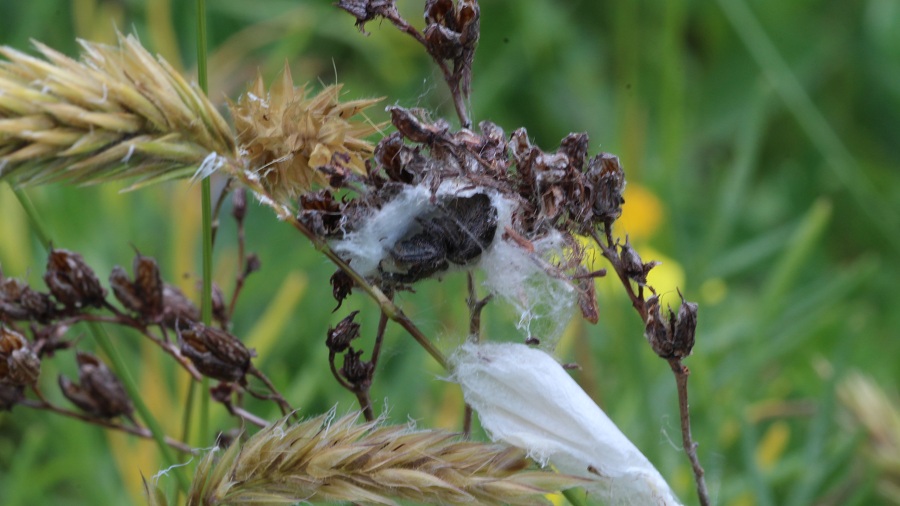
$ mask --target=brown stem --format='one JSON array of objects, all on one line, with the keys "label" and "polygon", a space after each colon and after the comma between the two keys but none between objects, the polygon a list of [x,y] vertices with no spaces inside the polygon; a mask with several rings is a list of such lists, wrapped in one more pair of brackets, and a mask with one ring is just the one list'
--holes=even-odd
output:
[{"label": "brown stem", "polygon": [[230,402],[225,402],[224,404],[229,413],[261,428],[263,428],[269,425],[268,421],[257,416]]},{"label": "brown stem", "polygon": [[[153,439],[153,435],[148,429],[141,427],[134,427],[118,424],[105,419],[94,417],[66,409],[55,405],[43,399],[38,401],[28,399],[20,402],[19,404],[35,409],[49,411],[60,415],[79,420],[109,429],[117,430],[123,432],[139,437],[147,439]],[[195,454],[198,452],[186,444],[182,442],[166,436],[165,441],[167,445],[184,453]]]},{"label": "brown stem", "polygon": [[473,272],[469,271],[467,275],[468,296],[466,300],[470,315],[469,322],[469,338],[476,343],[481,341],[481,336],[480,327],[481,325],[481,314],[483,309],[492,298],[492,293],[481,299],[478,299]]},{"label": "brown stem", "polygon": [[423,34],[409,24],[399,13],[396,9],[396,7],[392,7],[383,14],[385,18],[392,22],[396,28],[414,38],[426,51],[441,71],[445,80],[449,86],[454,103],[454,106],[462,127],[467,129],[471,128],[471,121],[468,116],[467,109],[464,102],[465,98],[462,95],[458,78],[444,60],[432,52]]},{"label": "brown stem", "polygon": [[[481,339],[480,325],[481,327],[481,314],[483,309],[493,296],[489,295],[482,299],[478,299],[473,272],[469,271],[467,275],[468,296],[466,300],[470,316],[469,339],[477,344]],[[473,411],[470,405],[466,404],[464,409],[463,428],[463,436],[467,438],[471,435],[471,430]]]},{"label": "brown stem", "polygon": [[258,394],[249,389],[246,390],[255,397],[266,400],[272,400],[279,406],[284,416],[286,416],[295,410],[292,407],[280,393],[268,377],[261,371],[254,366],[252,364],[247,372],[262,381],[270,391],[270,395],[264,395]]},{"label": "brown stem", "polygon": [[360,405],[363,415],[367,422],[371,422],[375,420],[374,414],[368,388],[362,388],[358,389],[354,389],[354,392]]},{"label": "brown stem", "polygon": [[83,313],[70,316],[64,321],[67,323],[76,323],[82,321],[88,321],[117,324],[133,328],[152,341],[157,345],[165,352],[174,358],[184,370],[190,374],[194,380],[201,382],[203,377],[188,359],[182,355],[180,351],[176,345],[168,340],[159,337],[150,332],[148,328],[142,323],[126,315],[119,313],[112,317],[87,313]]},{"label": "brown stem", "polygon": [[211,241],[214,246],[219,226],[219,215],[225,199],[231,190],[233,182],[233,178],[229,178],[219,195],[215,204],[211,215],[213,218],[211,226]]},{"label": "brown stem", "polygon": [[245,237],[244,220],[241,218],[236,218],[238,254],[237,264],[238,272],[235,286],[227,311],[228,318],[231,319],[234,314],[237,301],[244,284],[247,277],[245,242]]},{"label": "brown stem", "polygon": [[342,387],[350,391],[354,391],[354,387],[341,376],[336,367],[334,360],[336,358],[336,354],[331,350],[329,354],[329,359],[330,369],[334,377]]},{"label": "brown stem", "polygon": [[382,346],[384,334],[388,319],[387,315],[382,311],[377,330],[375,342],[373,347],[371,363],[372,364],[373,374],[377,366],[378,360]]},{"label": "brown stem", "polygon": [[690,418],[687,383],[690,372],[688,368],[682,364],[680,359],[675,358],[667,360],[675,376],[678,394],[683,448],[691,463],[695,479],[698,496],[701,506],[708,506],[710,502],[709,495],[704,477],[705,472],[701,465],[696,451],[698,444],[692,438],[690,423]]}]

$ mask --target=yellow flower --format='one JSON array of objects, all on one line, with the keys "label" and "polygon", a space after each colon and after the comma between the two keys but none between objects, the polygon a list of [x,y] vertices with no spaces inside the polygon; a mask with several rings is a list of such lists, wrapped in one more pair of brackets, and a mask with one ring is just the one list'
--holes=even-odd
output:
[{"label": "yellow flower", "polygon": [[330,85],[311,98],[307,86],[295,88],[287,64],[281,78],[267,93],[261,75],[236,104],[230,104],[238,139],[241,156],[252,171],[258,174],[264,187],[277,200],[283,203],[311,189],[313,185],[326,183],[326,175],[318,169],[337,160],[342,167],[365,175],[365,160],[374,152],[374,145],[362,139],[377,131],[380,126],[364,121],[349,121],[353,117],[381,99],[368,99],[340,102],[339,97],[342,84]]}]

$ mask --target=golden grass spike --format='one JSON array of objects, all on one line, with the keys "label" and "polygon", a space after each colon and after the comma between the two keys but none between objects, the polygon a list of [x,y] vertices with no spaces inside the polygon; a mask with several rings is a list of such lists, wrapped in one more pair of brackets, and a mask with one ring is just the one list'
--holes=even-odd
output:
[{"label": "golden grass spike", "polygon": [[7,61],[0,61],[0,178],[21,185],[60,181],[82,184],[93,184],[124,178],[139,179],[142,184],[190,175],[186,168],[197,167],[213,152],[239,166],[233,133],[222,116],[204,94],[159,57],[152,56],[135,37],[120,35],[118,45],[111,46],[81,41],[82,57],[75,60],[38,42],[33,42],[41,58],[7,47],[0,48]]},{"label": "golden grass spike", "polygon": [[419,430],[396,426],[380,426],[376,423],[356,424],[357,416],[351,415],[335,420],[332,413],[291,425],[284,419],[252,436],[240,448],[232,447],[224,453],[211,451],[199,465],[188,500],[189,505],[239,504],[243,503],[266,504],[298,502],[350,501],[367,504],[396,504],[397,499],[437,504],[510,504],[515,505],[548,504],[543,495],[555,490],[584,484],[585,480],[535,469],[521,451],[500,445],[457,440],[454,434],[436,430]]}]

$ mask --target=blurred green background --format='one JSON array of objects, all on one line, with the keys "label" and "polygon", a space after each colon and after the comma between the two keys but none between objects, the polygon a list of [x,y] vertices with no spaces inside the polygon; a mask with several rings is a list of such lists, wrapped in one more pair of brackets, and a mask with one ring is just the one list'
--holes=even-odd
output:
[{"label": "blurred green background", "polygon": [[[900,4],[895,0],[630,1],[493,0],[482,4],[482,36],[474,66],[472,109],[475,122],[490,119],[510,132],[523,125],[536,143],[551,152],[568,132],[587,131],[593,154],[600,149],[620,155],[629,183],[628,204],[619,233],[628,233],[646,258],[663,258],[657,286],[671,293],[676,285],[701,307],[695,355],[688,359],[694,434],[715,502],[722,505],[900,504],[900,419],[896,406],[900,376],[900,274],[897,260],[900,248]],[[440,76],[419,47],[384,22],[369,23],[366,37],[330,1],[209,1],[210,95],[217,103],[236,98],[258,71],[270,82],[287,60],[296,82],[345,83],[347,98],[385,96],[388,104],[423,107],[452,119],[452,105]],[[251,205],[247,234],[248,249],[259,254],[264,269],[250,278],[238,306],[233,329],[260,352],[257,361],[303,415],[352,408],[355,400],[329,376],[325,331],[353,309],[360,309],[368,349],[379,318],[374,304],[356,294],[335,314],[328,279],[334,269],[290,228],[276,221],[267,209]],[[583,365],[574,376],[653,462],[688,504],[696,503],[689,466],[681,450],[673,375],[643,341],[641,324],[615,280],[600,279],[600,324],[573,322],[559,346],[560,359]],[[161,468],[154,446],[20,406],[0,416],[0,504],[140,504],[140,474],[151,477]],[[134,247],[159,260],[166,278],[191,291],[199,278],[199,188],[177,182],[121,195],[119,186],[78,188],[50,186],[27,190],[58,246],[81,252],[104,280],[114,264],[130,266]],[[44,0],[0,3],[0,42],[24,50],[32,38],[76,56],[76,38],[113,42],[115,30],[137,33],[145,45],[191,75],[195,59],[195,2],[162,0]],[[460,429],[461,396],[454,386],[438,380],[442,371],[405,335],[392,325],[373,394],[393,422]],[[400,296],[401,307],[448,352],[463,338],[466,327],[465,278],[459,273]],[[184,377],[134,335],[113,329],[150,404],[174,435],[180,427]],[[0,263],[6,275],[25,278],[39,288],[46,258],[6,185],[0,191]],[[225,212],[215,254],[216,281],[230,294],[237,256],[233,223]],[[487,307],[485,327],[489,339],[514,336],[510,312],[496,302]],[[57,373],[75,374],[72,354],[62,353],[44,364],[42,386],[54,400]],[[885,402],[870,401],[849,378],[859,371],[886,391]],[[401,1],[401,13],[421,28],[421,1]],[[856,421],[866,417],[887,427],[874,439]],[[214,405],[214,427],[229,428],[233,422]],[[93,347],[85,329],[72,328],[69,337],[84,336],[78,347]],[[277,415],[270,405],[250,404],[270,419]]]}]

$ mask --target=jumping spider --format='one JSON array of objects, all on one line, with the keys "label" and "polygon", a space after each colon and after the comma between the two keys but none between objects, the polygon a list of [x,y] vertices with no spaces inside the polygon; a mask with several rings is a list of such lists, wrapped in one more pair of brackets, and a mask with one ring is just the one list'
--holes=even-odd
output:
[{"label": "jumping spider", "polygon": [[447,269],[450,263],[458,265],[465,265],[479,256],[493,240],[497,226],[497,211],[486,194],[480,193],[467,197],[454,197],[444,200],[438,204],[434,211],[416,219],[418,226],[411,229],[390,248],[389,255],[393,268],[389,271],[385,271],[379,266],[384,280],[397,283],[412,283]]}]

